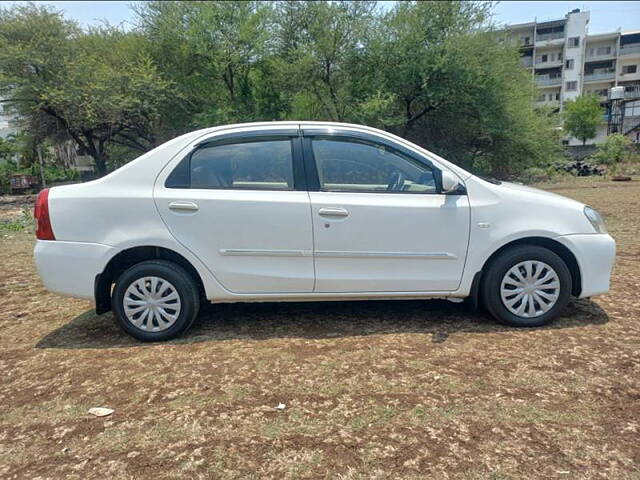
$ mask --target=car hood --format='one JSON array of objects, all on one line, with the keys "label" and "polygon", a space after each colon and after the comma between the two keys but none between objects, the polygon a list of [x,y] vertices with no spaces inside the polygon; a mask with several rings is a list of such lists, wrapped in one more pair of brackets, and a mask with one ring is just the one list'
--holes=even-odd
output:
[{"label": "car hood", "polygon": [[547,201],[556,202],[581,208],[585,205],[577,201],[561,195],[536,188],[509,182],[501,182],[499,188],[515,194],[524,195],[531,195],[535,198],[543,199]]}]

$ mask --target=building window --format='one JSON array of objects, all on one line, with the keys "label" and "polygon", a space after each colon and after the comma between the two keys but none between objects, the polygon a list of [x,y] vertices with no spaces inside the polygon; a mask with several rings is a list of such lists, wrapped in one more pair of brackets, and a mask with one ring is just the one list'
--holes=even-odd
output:
[{"label": "building window", "polygon": [[574,63],[575,63],[574,59],[567,59],[565,63],[565,68],[569,70],[572,70],[574,67]]},{"label": "building window", "polygon": [[578,37],[572,37],[568,39],[568,47],[571,48],[579,47],[580,42],[579,44],[580,38]]},{"label": "building window", "polygon": [[605,46],[607,47],[598,47],[596,50],[596,55],[600,56],[603,55],[609,55],[611,52],[611,47],[609,46]]},{"label": "building window", "polygon": [[560,94],[558,91],[555,95],[555,100],[559,101],[560,99]]},{"label": "building window", "polygon": [[622,68],[622,74],[632,74],[637,73],[637,65],[624,65]]},{"label": "building window", "polygon": [[576,91],[577,89],[577,81],[570,81],[566,82],[566,91]]},{"label": "building window", "polygon": [[548,55],[545,54],[541,56],[541,62],[547,62],[548,60]]},{"label": "building window", "polygon": [[637,101],[628,102],[625,106],[625,117],[633,117],[640,116],[640,100],[635,100]]},{"label": "building window", "polygon": [[546,98],[546,95],[543,93],[538,95],[537,101],[542,102],[544,102]]}]

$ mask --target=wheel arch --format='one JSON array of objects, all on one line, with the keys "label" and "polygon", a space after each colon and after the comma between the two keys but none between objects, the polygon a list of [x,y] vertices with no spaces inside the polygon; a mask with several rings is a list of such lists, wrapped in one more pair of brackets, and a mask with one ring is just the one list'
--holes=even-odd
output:
[{"label": "wheel arch", "polygon": [[111,289],[117,278],[126,270],[132,266],[143,261],[149,260],[160,259],[170,261],[184,268],[195,281],[198,286],[200,298],[206,298],[204,284],[200,275],[190,261],[180,254],[168,248],[156,246],[137,246],[120,251],[110,259],[102,272],[96,276],[94,286],[94,293],[96,308],[96,312],[99,314],[105,313],[111,310]]},{"label": "wheel arch", "polygon": [[475,306],[479,300],[479,287],[483,276],[490,264],[506,250],[515,246],[522,245],[533,245],[543,247],[557,254],[566,264],[571,274],[572,282],[572,290],[571,294],[577,297],[580,295],[582,288],[581,272],[576,257],[570,249],[561,243],[551,238],[533,236],[513,240],[501,246],[490,255],[484,263],[481,270],[474,276],[471,294]]}]

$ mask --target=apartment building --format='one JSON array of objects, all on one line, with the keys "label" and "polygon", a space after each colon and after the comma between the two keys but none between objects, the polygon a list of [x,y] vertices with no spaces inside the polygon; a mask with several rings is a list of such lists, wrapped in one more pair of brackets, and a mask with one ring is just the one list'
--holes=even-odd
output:
[{"label": "apartment building", "polygon": [[[535,22],[506,26],[504,39],[519,46],[521,55],[521,65],[531,71],[537,88],[536,106],[548,106],[561,111],[565,102],[574,99],[582,94],[596,94],[607,109],[597,136],[587,143],[602,143],[608,134],[618,131],[627,135],[635,141],[640,143],[640,31],[630,32],[616,32],[588,35],[590,12],[577,9],[568,13],[563,19],[541,22]],[[612,124],[610,89],[616,86],[624,87],[624,97],[622,101],[622,121]],[[566,139],[565,143],[575,145],[582,144],[577,139]]]}]

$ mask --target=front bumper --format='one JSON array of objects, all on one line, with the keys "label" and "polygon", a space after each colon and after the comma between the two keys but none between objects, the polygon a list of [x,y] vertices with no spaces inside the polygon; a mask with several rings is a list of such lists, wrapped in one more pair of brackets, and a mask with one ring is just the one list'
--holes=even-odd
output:
[{"label": "front bumper", "polygon": [[102,272],[110,259],[117,253],[117,249],[106,245],[91,243],[37,240],[34,250],[34,260],[41,279],[46,288],[55,293],[81,298],[94,299],[94,284],[96,276]]},{"label": "front bumper", "polygon": [[579,297],[582,298],[607,293],[610,287],[610,279],[615,259],[615,240],[607,234],[576,234],[557,237],[556,240],[563,244],[575,255],[580,270],[582,286]]}]

